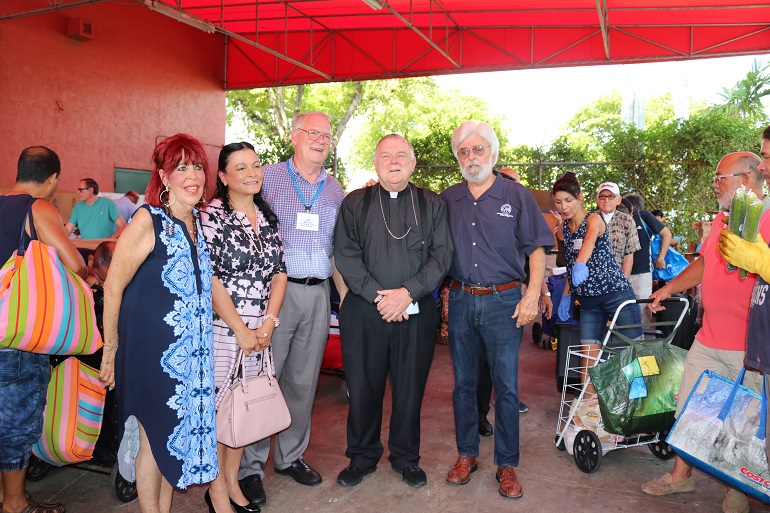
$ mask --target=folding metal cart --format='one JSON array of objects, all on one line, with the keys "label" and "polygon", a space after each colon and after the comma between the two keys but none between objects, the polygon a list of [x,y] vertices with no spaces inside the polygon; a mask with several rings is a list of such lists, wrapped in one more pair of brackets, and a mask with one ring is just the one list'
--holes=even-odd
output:
[{"label": "folding metal cart", "polygon": [[[664,460],[674,457],[674,452],[666,442],[667,431],[641,434],[620,435],[604,432],[601,415],[591,414],[593,403],[597,404],[595,411],[598,414],[598,395],[592,389],[588,369],[609,359],[613,355],[608,349],[616,350],[628,347],[631,340],[619,332],[620,329],[640,326],[640,325],[620,326],[616,324],[618,316],[622,309],[630,305],[651,303],[652,299],[625,301],[617,309],[610,322],[599,350],[589,350],[584,346],[575,346],[569,349],[566,356],[565,368],[568,374],[575,373],[581,377],[579,381],[564,380],[555,440],[556,447],[562,451],[571,449],[573,457],[578,468],[585,473],[595,472],[600,466],[602,458],[606,453],[613,450],[646,445],[655,456]],[[640,342],[664,341],[670,344],[688,311],[685,305],[676,321],[652,322],[641,326],[656,331],[659,327],[674,326],[669,335],[663,338],[649,339]],[[687,302],[686,298],[671,298],[664,301],[663,305],[673,305],[678,302]],[[581,420],[580,410],[589,412],[587,417],[596,422]],[[646,329],[647,335],[651,331]]]}]

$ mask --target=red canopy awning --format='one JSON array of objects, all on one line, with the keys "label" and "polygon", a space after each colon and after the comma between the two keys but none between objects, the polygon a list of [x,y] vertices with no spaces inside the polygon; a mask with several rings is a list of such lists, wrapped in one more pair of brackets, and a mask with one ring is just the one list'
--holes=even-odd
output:
[{"label": "red canopy awning", "polygon": [[[230,89],[318,82],[392,78],[453,73],[689,59],[764,53],[770,51],[770,3],[766,0],[333,0],[135,0],[141,4],[206,30],[225,34],[227,58],[226,87]],[[99,0],[71,0],[77,5]]]}]

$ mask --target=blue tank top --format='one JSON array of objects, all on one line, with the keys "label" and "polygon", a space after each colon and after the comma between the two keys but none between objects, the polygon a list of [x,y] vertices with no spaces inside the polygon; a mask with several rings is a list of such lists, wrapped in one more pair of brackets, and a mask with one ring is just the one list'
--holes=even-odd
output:
[{"label": "blue tank top", "polygon": [[[36,199],[27,194],[0,196],[0,266],[1,268],[19,247],[21,231],[27,214],[31,205]],[[25,239],[29,240],[28,235]]]},{"label": "blue tank top", "polygon": [[[589,271],[589,277],[578,287],[570,286],[574,295],[591,297],[598,296],[631,288],[630,283],[625,276],[614,258],[608,231],[598,237],[592,254],[586,263]],[[567,262],[568,278],[572,284],[572,270],[578,255],[587,231],[587,221],[590,215],[599,215],[597,214],[587,214],[574,234],[569,232],[568,223],[563,223],[563,229],[565,248],[565,257]]]}]

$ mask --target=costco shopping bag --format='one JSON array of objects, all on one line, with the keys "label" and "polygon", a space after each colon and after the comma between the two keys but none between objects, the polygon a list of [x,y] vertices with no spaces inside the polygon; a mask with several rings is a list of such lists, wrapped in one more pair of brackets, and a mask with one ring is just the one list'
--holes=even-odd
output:
[{"label": "costco shopping bag", "polygon": [[674,422],[674,415],[676,408],[676,399],[684,370],[684,363],[687,351],[663,341],[655,341],[644,343],[634,343],[606,361],[589,368],[589,375],[597,393],[604,428],[607,432],[626,436],[634,434],[649,433],[664,431],[670,428]]},{"label": "costco shopping bag", "polygon": [[675,450],[676,454],[694,467],[759,500],[770,503],[770,472],[765,451],[765,429],[767,405],[767,398],[764,392],[762,397],[741,385],[745,372],[744,367],[735,383],[709,370],[704,371],[693,390],[669,435],[667,441]]}]

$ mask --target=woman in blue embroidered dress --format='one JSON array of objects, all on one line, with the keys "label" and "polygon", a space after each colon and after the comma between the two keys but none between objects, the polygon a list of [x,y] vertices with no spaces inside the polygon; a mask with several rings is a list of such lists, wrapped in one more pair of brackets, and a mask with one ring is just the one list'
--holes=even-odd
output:
[{"label": "woman in blue embroidered dress", "polygon": [[[261,351],[270,345],[272,335],[279,323],[278,316],[286,293],[287,277],[282,244],[278,230],[278,219],[260,195],[263,178],[260,160],[252,145],[245,141],[225,145],[219,154],[216,197],[202,213],[203,232],[209,244],[213,270],[212,297],[215,314],[213,326],[214,335],[215,382],[218,388],[223,386],[241,350],[246,354],[246,372],[249,377],[267,372]],[[239,488],[238,475],[244,448],[232,448],[219,443],[220,474],[204,497],[210,512],[259,513],[261,501],[250,502]]]},{"label": "woman in blue embroidered dress", "polygon": [[[574,173],[568,172],[553,184],[553,193],[556,207],[563,219],[562,229],[567,267],[567,278],[563,295],[558,308],[558,317],[565,322],[569,317],[570,301],[577,300],[580,305],[580,340],[589,351],[598,349],[598,344],[604,337],[608,320],[615,312],[620,304],[627,300],[635,300],[633,289],[614,258],[607,227],[601,216],[595,213],[589,214],[583,205],[584,198],[578,181]],[[622,309],[615,323],[620,326],[642,323],[638,305],[629,305]],[[642,336],[641,327],[618,330],[631,339]]]},{"label": "woman in blue embroidered dress", "polygon": [[104,325],[105,344],[101,373],[103,382],[117,387],[121,436],[126,421],[133,416],[138,423],[140,440],[136,463],[137,488],[142,513],[169,513],[174,488],[184,489],[189,485],[211,482],[218,474],[215,420],[211,282],[212,274],[208,248],[200,226],[197,208],[201,203],[206,181],[207,155],[201,143],[188,135],[178,134],[159,143],[153,154],[154,170],[146,191],[146,204],[137,211],[118,241],[105,284]]}]

